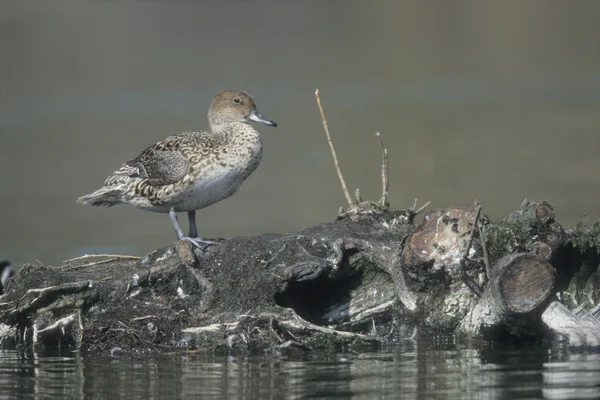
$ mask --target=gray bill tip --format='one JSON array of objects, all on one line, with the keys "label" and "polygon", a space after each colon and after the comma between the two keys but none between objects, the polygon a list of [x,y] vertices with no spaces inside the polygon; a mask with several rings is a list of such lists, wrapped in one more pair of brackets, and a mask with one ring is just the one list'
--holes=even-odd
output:
[{"label": "gray bill tip", "polygon": [[255,109],[253,109],[250,114],[247,118],[258,123],[260,123],[267,126],[271,126],[275,127],[277,126],[276,122],[273,121],[268,119],[261,114]]}]

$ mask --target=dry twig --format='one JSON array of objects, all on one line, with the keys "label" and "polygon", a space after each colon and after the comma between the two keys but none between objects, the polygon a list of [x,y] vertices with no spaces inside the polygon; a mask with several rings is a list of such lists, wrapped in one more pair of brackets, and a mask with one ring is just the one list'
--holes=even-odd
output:
[{"label": "dry twig", "polygon": [[94,258],[105,257],[123,259],[128,259],[137,260],[141,258],[137,256],[122,255],[110,254],[87,254],[82,256],[70,259],[63,261],[63,264],[70,263],[70,262],[79,261],[90,258]]},{"label": "dry twig", "polygon": [[466,260],[468,256],[468,254],[470,250],[471,249],[477,226],[481,212],[482,208],[481,206],[477,206],[476,212],[473,224],[473,228],[471,229],[471,233],[466,247],[462,255],[460,263],[464,270]]},{"label": "dry twig", "polygon": [[358,187],[355,192],[355,196],[357,204],[359,204],[363,202],[362,197],[360,193],[360,189]]},{"label": "dry twig", "polygon": [[[479,240],[482,247],[483,255],[483,259],[485,267],[486,277],[487,281],[489,281],[491,277],[491,269],[487,249],[485,238],[485,227],[482,222],[480,218],[476,221],[478,230]],[[475,206],[481,208],[479,201],[475,198],[474,203]]]},{"label": "dry twig", "polygon": [[95,262],[66,267],[65,270],[72,271],[77,269],[100,265],[112,262],[117,261],[120,259],[116,257],[112,257],[114,258],[110,258],[103,260]]},{"label": "dry twig", "polygon": [[90,255],[86,254],[86,255],[78,257],[63,261],[63,264],[68,264],[72,263],[76,261],[81,261],[86,259],[93,258],[108,257],[103,260],[71,266],[71,265],[63,267],[59,269],[71,271],[76,269],[85,268],[89,267],[108,263],[121,260],[138,260],[141,258],[136,256],[122,255],[100,254],[94,255]]},{"label": "dry twig", "polygon": [[414,210],[414,214],[417,215],[423,211],[425,209],[431,204],[431,201],[429,201],[419,208],[420,209]]},{"label": "dry twig", "polygon": [[382,178],[382,196],[380,201],[381,205],[386,207],[389,206],[388,198],[389,184],[389,176],[388,157],[387,150],[383,142],[380,132],[377,132],[376,135],[378,139],[382,149],[382,172],[381,170]]},{"label": "dry twig", "polygon": [[472,280],[466,273],[466,260],[471,249],[475,234],[478,225],[479,219],[481,213],[482,207],[478,205],[476,212],[468,243],[463,253],[460,261],[460,265],[462,272],[462,277],[463,281],[472,292],[479,297],[481,294],[481,290]]},{"label": "dry twig", "polygon": [[131,319],[131,322],[143,320],[148,319],[158,319],[158,317],[154,315],[148,315],[144,316],[138,317]]},{"label": "dry twig", "polygon": [[335,149],[329,132],[328,127],[320,97],[319,91],[320,90],[316,89],[315,94],[325,132],[330,148],[333,158],[335,167],[345,196],[349,207],[352,208],[353,206],[352,200],[348,190],[339,165]]},{"label": "dry twig", "polygon": [[413,217],[419,214],[431,204],[431,201],[426,202],[424,205],[417,209],[418,200],[416,197],[413,206],[408,210],[412,213]]},{"label": "dry twig", "polygon": [[489,263],[489,259],[487,249],[485,237],[485,227],[481,221],[480,220],[477,226],[478,228],[479,238],[482,248],[484,257],[483,258],[485,266],[487,280],[489,281],[491,277],[491,268]]}]

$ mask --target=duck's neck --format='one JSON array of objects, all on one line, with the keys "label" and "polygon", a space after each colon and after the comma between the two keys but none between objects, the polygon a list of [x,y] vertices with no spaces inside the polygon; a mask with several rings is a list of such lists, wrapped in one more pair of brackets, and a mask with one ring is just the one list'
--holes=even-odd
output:
[{"label": "duck's neck", "polygon": [[219,135],[224,137],[232,141],[240,140],[246,141],[256,139],[260,140],[259,132],[254,129],[251,125],[245,123],[237,122],[230,123],[219,125],[211,125],[211,133],[215,135]]}]

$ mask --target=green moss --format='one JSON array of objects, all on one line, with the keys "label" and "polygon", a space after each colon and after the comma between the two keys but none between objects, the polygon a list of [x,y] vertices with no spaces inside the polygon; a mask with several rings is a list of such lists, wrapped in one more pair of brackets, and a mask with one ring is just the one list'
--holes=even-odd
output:
[{"label": "green moss", "polygon": [[509,218],[486,226],[486,244],[489,256],[490,263],[493,264],[502,257],[507,254],[519,252],[526,252],[537,239],[541,233],[543,233],[544,226],[534,218],[524,216],[516,218]]}]

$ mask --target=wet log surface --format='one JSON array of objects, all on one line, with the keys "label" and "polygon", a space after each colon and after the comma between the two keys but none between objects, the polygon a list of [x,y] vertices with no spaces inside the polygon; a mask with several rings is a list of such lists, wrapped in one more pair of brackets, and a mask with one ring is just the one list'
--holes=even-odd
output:
[{"label": "wet log surface", "polygon": [[596,335],[599,299],[597,242],[600,235],[600,224],[582,224],[566,232],[556,221],[551,205],[527,201],[514,213],[499,222],[491,222],[477,205],[430,211],[413,224],[414,210],[390,210],[374,203],[364,203],[333,221],[295,232],[233,238],[219,242],[202,252],[183,241],[153,252],[142,258],[124,256],[86,257],[67,261],[60,266],[26,265],[9,282],[4,296],[0,297],[0,334],[4,344],[36,350],[55,345],[93,351],[119,352],[188,349],[219,351],[296,352],[331,345],[370,344],[407,339],[416,330],[416,337],[442,333],[497,340],[547,340],[559,335],[573,338],[572,345],[600,342],[600,333]]}]

